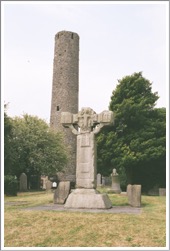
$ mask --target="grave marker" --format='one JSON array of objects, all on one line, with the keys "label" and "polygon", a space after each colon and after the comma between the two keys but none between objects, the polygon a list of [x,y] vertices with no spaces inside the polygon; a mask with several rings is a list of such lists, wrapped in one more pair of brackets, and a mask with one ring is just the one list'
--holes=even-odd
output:
[{"label": "grave marker", "polygon": [[59,183],[59,184],[57,188],[54,192],[54,204],[64,204],[70,192],[70,181],[62,181],[60,182]]},{"label": "grave marker", "polygon": [[24,173],[23,172],[20,176],[19,180],[20,182],[19,181],[20,187],[20,191],[25,192],[23,191],[27,191],[27,175]]},{"label": "grave marker", "polygon": [[133,207],[141,207],[141,185],[133,185],[129,184],[127,187],[127,189],[128,203]]}]

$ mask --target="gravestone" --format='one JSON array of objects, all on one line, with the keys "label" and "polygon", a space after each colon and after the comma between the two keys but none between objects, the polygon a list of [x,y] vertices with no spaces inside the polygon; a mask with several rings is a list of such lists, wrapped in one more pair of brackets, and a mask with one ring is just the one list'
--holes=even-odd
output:
[{"label": "gravestone", "polygon": [[114,168],[111,175],[112,179],[112,183],[111,188],[109,192],[111,193],[120,194],[121,192],[120,183],[119,176],[115,168]]},{"label": "gravestone", "polygon": [[132,185],[130,183],[127,187],[127,191],[128,201],[129,205],[133,207],[141,207],[141,185]]},{"label": "gravestone", "polygon": [[54,204],[64,204],[70,192],[70,181],[62,181],[60,182],[59,183],[59,184],[57,188],[54,192]]},{"label": "gravestone", "polygon": [[108,177],[107,175],[105,178],[105,186],[109,186],[110,187],[112,183],[112,180],[110,176]]},{"label": "gravestone", "polygon": [[102,183],[101,182],[101,174],[99,172],[97,175],[97,187],[101,187]]},{"label": "gravestone", "polygon": [[[113,205],[106,194],[101,194],[97,191],[95,189],[97,185],[96,176],[97,178],[96,159],[96,146],[95,135],[100,131],[103,126],[113,123],[113,111],[104,111],[100,114],[96,114],[91,108],[83,108],[76,114],[72,114],[68,112],[61,112],[61,123],[66,127],[70,128],[73,134],[77,135],[77,146],[76,185],[76,189],[69,195],[67,201],[66,199],[65,207],[70,208],[109,208]],[[79,127],[78,131],[75,126]]]},{"label": "gravestone", "polygon": [[52,182],[50,180],[46,180],[45,186],[46,188],[46,192],[51,192],[52,190],[51,191],[52,186]]},{"label": "gravestone", "polygon": [[106,180],[104,176],[102,176],[102,186],[103,186],[107,185],[105,184],[106,182]]},{"label": "gravestone", "polygon": [[159,196],[166,196],[166,188],[159,188]]},{"label": "gravestone", "polygon": [[46,190],[46,183],[48,179],[48,176],[42,175],[41,178],[41,188],[45,190]]},{"label": "gravestone", "polygon": [[24,173],[23,173],[20,175],[19,182],[20,180],[19,185],[20,185],[19,188],[20,186],[20,191],[25,192],[23,191],[27,191],[27,175]]}]

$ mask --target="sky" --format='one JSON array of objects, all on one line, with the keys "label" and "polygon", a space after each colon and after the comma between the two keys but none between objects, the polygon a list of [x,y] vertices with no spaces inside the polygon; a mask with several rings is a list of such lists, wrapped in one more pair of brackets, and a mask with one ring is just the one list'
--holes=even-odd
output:
[{"label": "sky", "polygon": [[2,7],[2,70],[3,104],[8,103],[8,115],[12,117],[17,116],[21,116],[25,113],[31,115],[35,115],[49,122],[50,118],[52,83],[54,48],[54,38],[56,33],[63,30],[77,32],[80,38],[79,71],[79,110],[83,107],[91,107],[94,111],[98,113],[108,109],[111,95],[117,84],[119,79],[137,72],[142,71],[144,77],[152,83],[152,91],[157,92],[160,98],[157,102],[157,107],[168,107],[168,81],[168,41],[169,37],[168,30],[168,2],[161,1],[153,2],[144,1],[134,2],[112,1],[108,2],[104,1],[94,2],[69,2],[49,1],[35,2],[23,1],[13,2],[1,1]]}]

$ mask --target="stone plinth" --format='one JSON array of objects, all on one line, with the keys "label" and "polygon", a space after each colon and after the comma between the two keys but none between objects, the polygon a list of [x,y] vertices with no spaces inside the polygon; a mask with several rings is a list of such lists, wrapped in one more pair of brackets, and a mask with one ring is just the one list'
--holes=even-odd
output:
[{"label": "stone plinth", "polygon": [[101,194],[97,191],[94,189],[84,189],[80,188],[82,189],[75,189],[69,196],[64,206],[66,208],[79,208],[104,209],[108,209],[112,207],[112,204],[110,200],[107,195],[108,194]]}]

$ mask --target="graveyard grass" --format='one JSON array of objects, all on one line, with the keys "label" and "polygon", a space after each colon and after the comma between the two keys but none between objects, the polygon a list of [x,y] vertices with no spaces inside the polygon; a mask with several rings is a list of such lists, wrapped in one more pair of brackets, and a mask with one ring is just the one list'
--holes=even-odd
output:
[{"label": "graveyard grass", "polygon": [[[53,193],[37,192],[28,192],[24,193],[19,193],[17,197],[5,197],[4,222],[4,246],[7,247],[166,247],[166,198],[162,196],[142,196],[142,210],[141,214],[118,214],[73,212],[51,211],[40,211],[22,210],[23,208],[45,204],[53,203]],[[113,205],[122,206],[128,205],[127,198],[126,196],[113,194],[108,194],[113,204]]]}]

